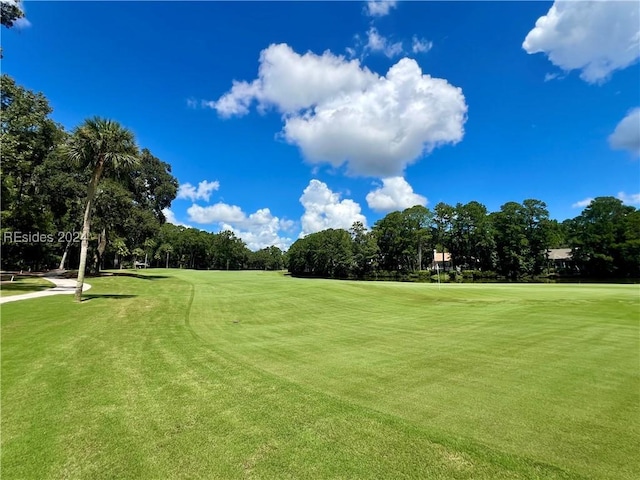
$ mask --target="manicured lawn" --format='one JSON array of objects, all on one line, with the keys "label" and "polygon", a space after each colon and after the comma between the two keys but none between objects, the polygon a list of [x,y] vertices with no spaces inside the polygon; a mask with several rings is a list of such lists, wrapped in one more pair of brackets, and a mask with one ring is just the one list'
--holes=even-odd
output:
[{"label": "manicured lawn", "polygon": [[2,282],[0,286],[0,296],[8,296],[34,292],[41,291],[55,286],[54,284],[40,277],[35,277],[15,276],[13,281]]},{"label": "manicured lawn", "polygon": [[277,273],[150,270],[136,277],[90,278],[89,301],[77,305],[69,297],[57,296],[2,305],[2,478],[293,478],[421,478],[585,478],[633,479],[639,475],[640,404],[639,291],[638,285],[486,285],[371,283],[294,279]]}]

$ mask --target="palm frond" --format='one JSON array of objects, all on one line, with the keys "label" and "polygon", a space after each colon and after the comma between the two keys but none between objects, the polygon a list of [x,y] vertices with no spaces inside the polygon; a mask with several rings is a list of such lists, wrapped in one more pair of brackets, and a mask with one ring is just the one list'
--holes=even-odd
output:
[{"label": "palm frond", "polygon": [[65,147],[65,153],[71,162],[82,167],[94,169],[102,163],[104,168],[115,173],[129,170],[137,164],[139,152],[132,132],[114,121],[98,117],[94,117],[87,120],[73,131]]}]

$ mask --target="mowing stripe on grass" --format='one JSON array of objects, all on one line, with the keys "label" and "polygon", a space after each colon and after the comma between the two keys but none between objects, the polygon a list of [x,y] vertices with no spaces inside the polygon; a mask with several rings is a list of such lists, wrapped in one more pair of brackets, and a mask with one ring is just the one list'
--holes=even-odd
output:
[{"label": "mowing stripe on grass", "polygon": [[138,276],[92,279],[91,301],[79,305],[66,298],[49,298],[2,306],[2,478],[619,478],[634,478],[639,471],[636,453],[638,434],[638,290],[633,286],[495,285],[443,286],[440,292],[428,285],[300,280],[262,272],[202,272],[163,270]]}]

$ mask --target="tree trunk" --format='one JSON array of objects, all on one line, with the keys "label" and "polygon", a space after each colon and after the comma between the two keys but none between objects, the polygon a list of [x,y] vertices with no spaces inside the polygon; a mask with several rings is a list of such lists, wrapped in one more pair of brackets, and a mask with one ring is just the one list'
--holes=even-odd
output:
[{"label": "tree trunk", "polygon": [[168,270],[169,266],[169,253],[167,250],[166,259],[166,267]]},{"label": "tree trunk", "polygon": [[422,269],[422,245],[419,241],[418,246],[418,271],[421,271]]},{"label": "tree trunk", "polygon": [[101,270],[103,262],[104,254],[107,244],[106,228],[103,228],[101,233],[99,237],[97,252],[98,257],[96,267],[97,273]]},{"label": "tree trunk", "polygon": [[68,241],[65,248],[61,261],[58,268],[59,270],[63,270],[64,269],[64,265],[66,261],[71,244],[71,241]]},{"label": "tree trunk", "polygon": [[103,160],[101,160],[98,165],[93,175],[88,188],[87,199],[83,220],[83,225],[81,243],[80,259],[75,294],[75,302],[82,302],[82,295],[85,273],[90,229],[91,213],[92,205],[103,168]]}]

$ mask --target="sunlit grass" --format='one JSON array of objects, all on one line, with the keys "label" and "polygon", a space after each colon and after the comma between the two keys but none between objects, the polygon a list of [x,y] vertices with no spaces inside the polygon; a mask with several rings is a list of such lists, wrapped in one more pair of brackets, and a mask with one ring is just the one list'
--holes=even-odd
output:
[{"label": "sunlit grass", "polygon": [[15,295],[40,291],[42,291],[55,286],[54,284],[42,278],[38,277],[15,276],[11,282],[11,280],[3,281],[0,285],[0,297]]},{"label": "sunlit grass", "polygon": [[153,270],[136,277],[92,278],[87,302],[77,305],[68,297],[59,296],[2,305],[2,478],[515,478],[636,478],[638,471],[639,412],[638,285],[455,285],[371,283],[294,279],[274,273]]}]

